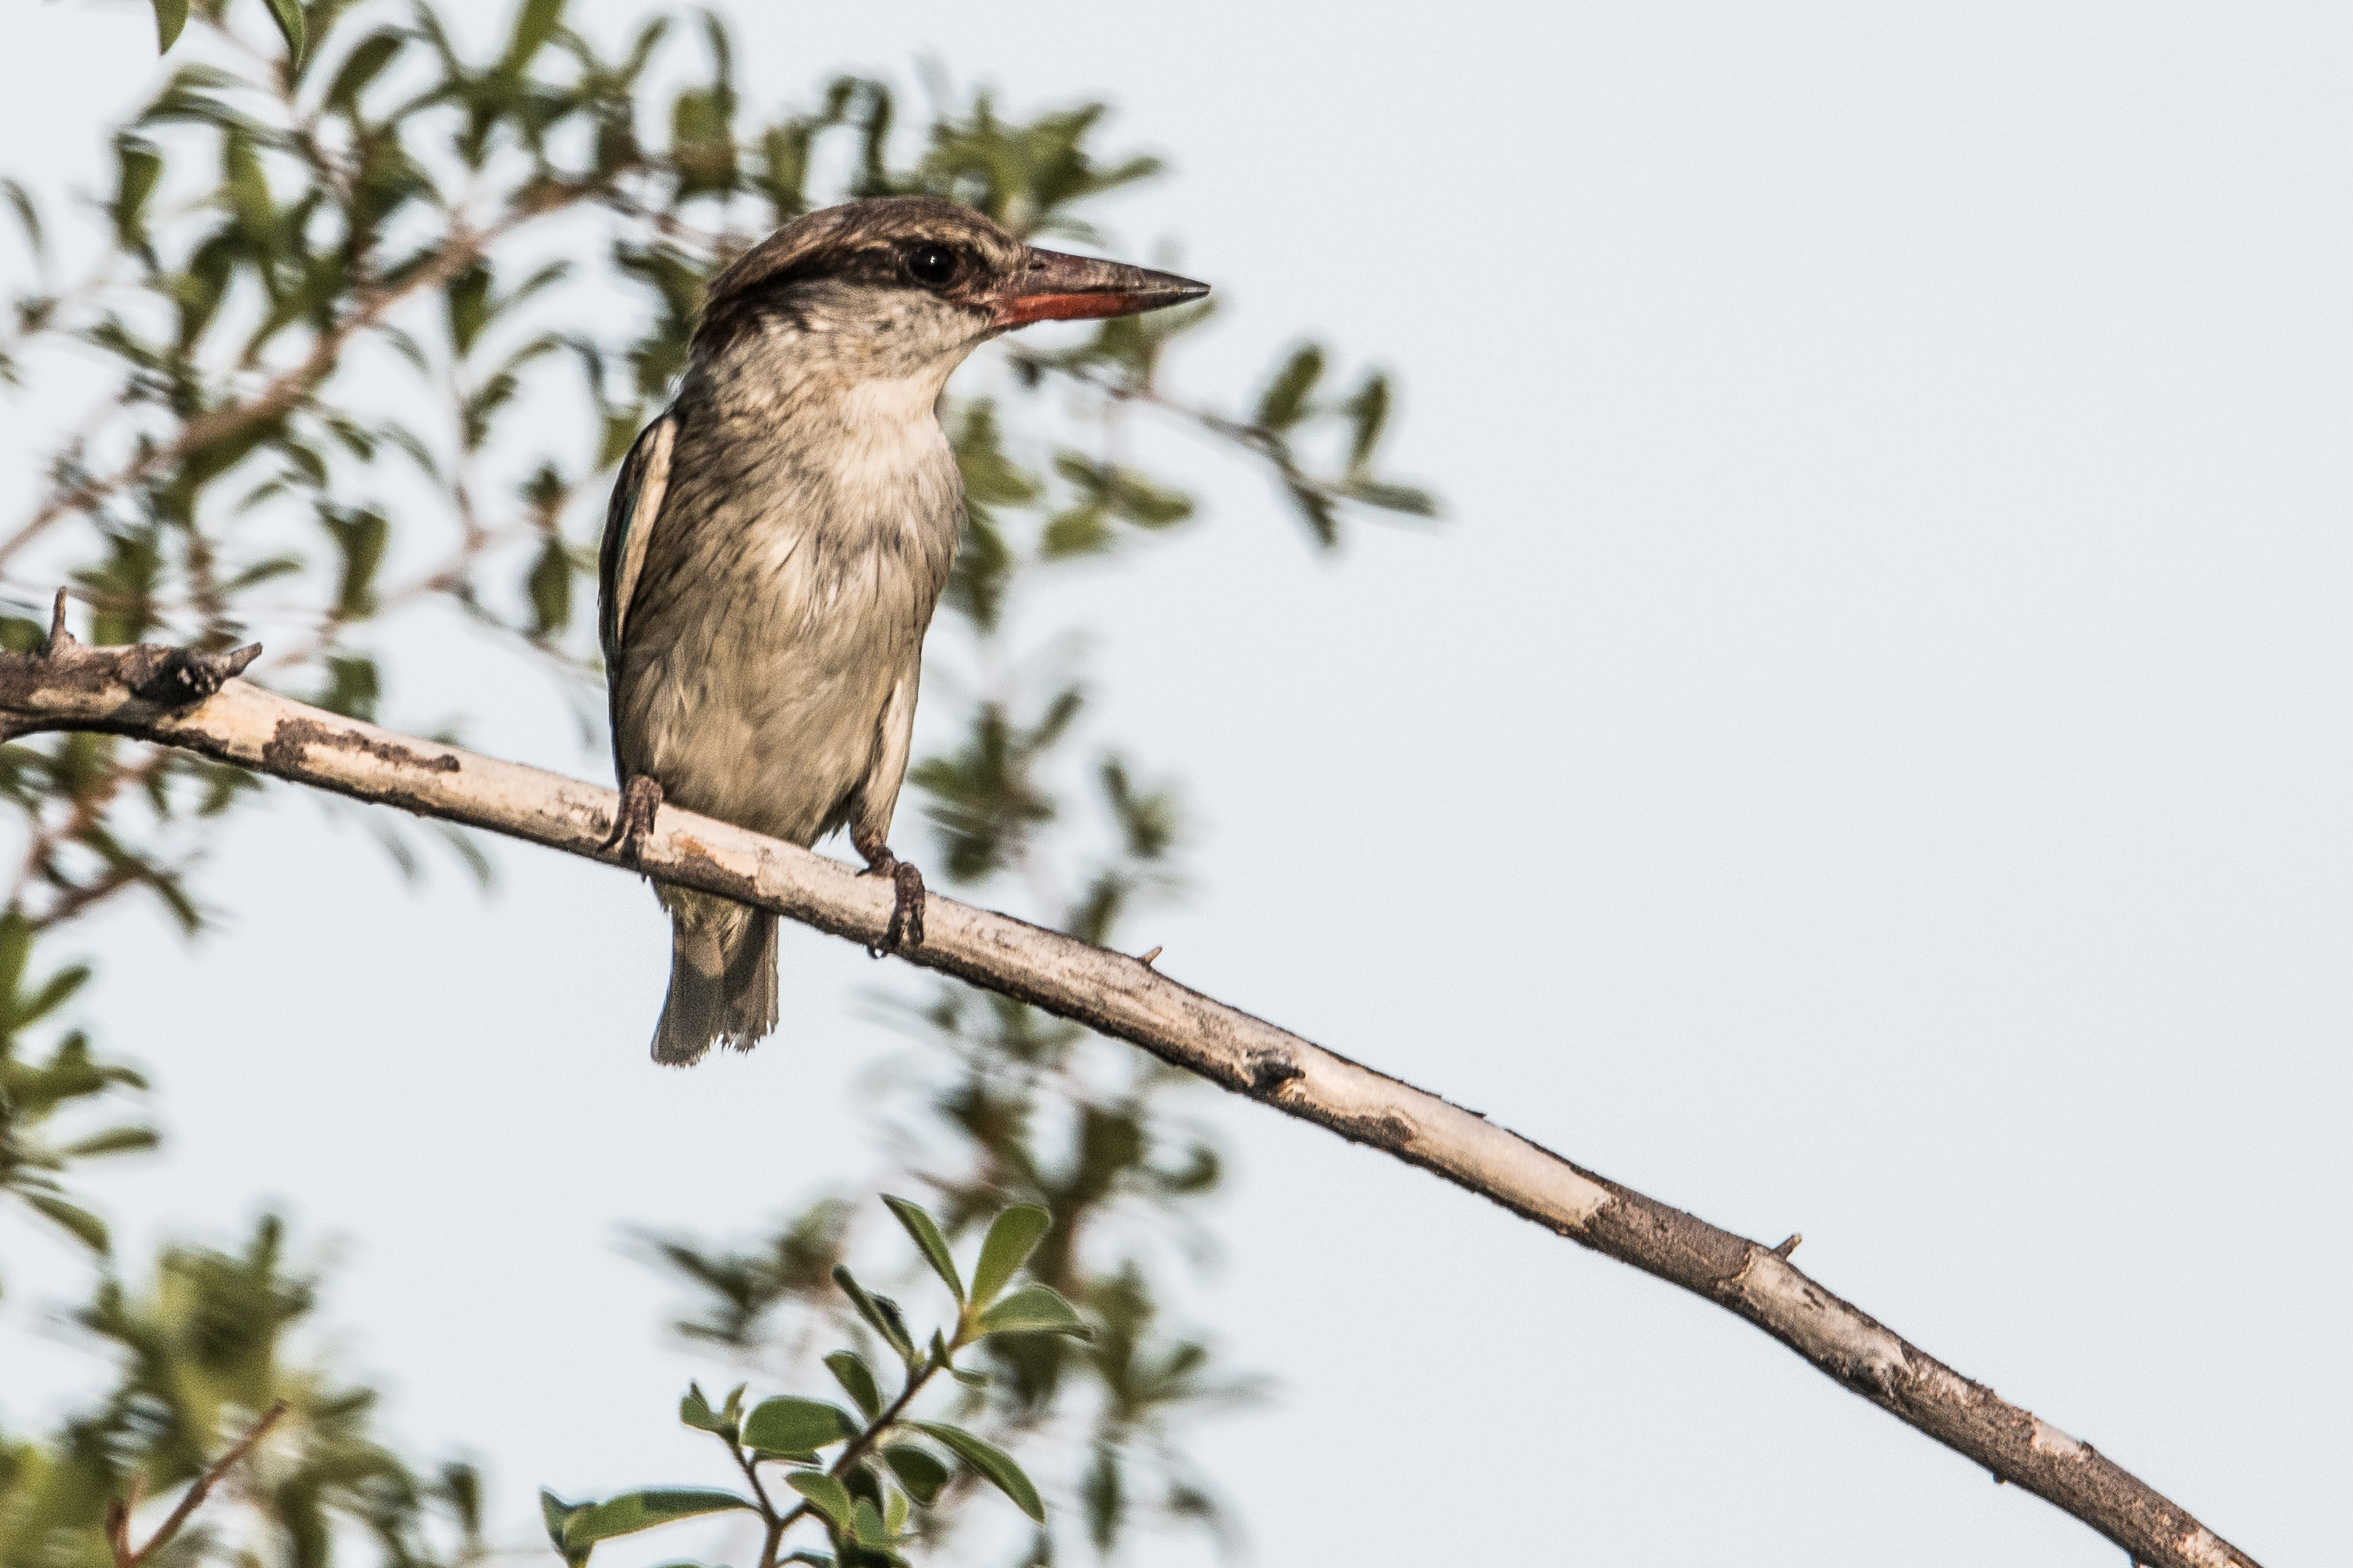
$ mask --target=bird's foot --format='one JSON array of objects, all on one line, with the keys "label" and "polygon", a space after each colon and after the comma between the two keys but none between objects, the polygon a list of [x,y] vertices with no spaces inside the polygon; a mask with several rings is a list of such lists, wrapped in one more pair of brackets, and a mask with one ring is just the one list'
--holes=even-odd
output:
[{"label": "bird's foot", "polygon": [[624,781],[612,828],[601,847],[617,851],[621,858],[635,862],[640,852],[643,839],[653,831],[656,816],[664,796],[659,783],[649,775],[636,774]]},{"label": "bird's foot", "polygon": [[924,939],[925,883],[918,867],[900,859],[884,846],[859,847],[869,861],[865,875],[889,877],[894,884],[895,899],[892,913],[880,943],[868,946],[870,956],[879,959],[905,949],[921,946]]}]

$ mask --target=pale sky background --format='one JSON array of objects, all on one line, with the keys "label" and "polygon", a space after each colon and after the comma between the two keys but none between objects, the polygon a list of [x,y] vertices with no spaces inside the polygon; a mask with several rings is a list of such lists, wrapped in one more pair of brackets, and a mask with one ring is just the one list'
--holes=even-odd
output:
[{"label": "pale sky background", "polygon": [[[1139,931],[1177,978],[1474,1107],[1586,1164],[1752,1237],[1806,1233],[1801,1266],[1918,1344],[2116,1458],[2273,1567],[2341,1560],[2353,1355],[2345,1334],[2352,976],[2353,414],[2353,19],[2341,5],[1091,5],[735,6],[746,91],[770,105],[849,64],[912,75],[924,55],[1028,106],[1100,92],[1180,174],[1114,210],[1129,249],[1176,236],[1229,314],[1180,371],[1199,390],[1233,390],[1300,331],[1395,367],[1408,391],[1393,465],[1449,498],[1443,531],[1360,530],[1341,562],[1315,560],[1255,476],[1204,455],[1205,526],[1059,605],[1101,628],[1106,731],[1184,778],[1200,825],[1193,899]],[[670,1289],[615,1247],[623,1222],[742,1232],[869,1158],[837,1130],[859,1073],[897,1047],[858,1012],[881,972],[843,944],[787,937],[788,1033],[748,1059],[657,1074],[643,1055],[667,961],[658,910],[632,879],[513,846],[487,901],[448,875],[408,893],[363,834],[284,793],[246,816],[209,888],[228,922],[192,950],[142,915],[93,930],[101,1040],[153,1068],[169,1153],[90,1182],[137,1256],[160,1233],[229,1238],[269,1200],[339,1251],[327,1312],[413,1452],[470,1445],[491,1467],[504,1539],[532,1542],[531,1491],[719,1479],[668,1414],[695,1364],[659,1344]],[[1274,1402],[1197,1430],[1192,1447],[1246,1521],[1258,1562],[2113,1565],[2114,1547],[1861,1402],[1728,1315],[1330,1135],[1203,1093],[1238,1162],[1219,1268],[1187,1301],[1240,1363],[1280,1375]],[[50,193],[98,181],[100,114],[140,90],[152,47],[142,7],[15,4],[0,74],[0,163]],[[67,1253],[9,1224],[0,1415],[29,1422],[99,1377],[37,1315],[81,1288]],[[543,686],[464,689],[468,651],[447,645],[396,697],[396,719],[468,707],[480,745],[604,776]],[[18,439],[4,496],[28,488]]]}]

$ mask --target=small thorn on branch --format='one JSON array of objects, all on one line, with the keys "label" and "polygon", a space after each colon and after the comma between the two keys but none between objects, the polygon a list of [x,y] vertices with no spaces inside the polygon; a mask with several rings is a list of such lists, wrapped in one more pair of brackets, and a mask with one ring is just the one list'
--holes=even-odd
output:
[{"label": "small thorn on branch", "polygon": [[1138,962],[1150,968],[1165,950],[1164,946],[1156,946],[1139,956]]},{"label": "small thorn on branch", "polygon": [[77,643],[66,625],[68,592],[62,586],[55,593],[50,627],[41,650],[43,658],[54,658],[62,650],[71,648]]},{"label": "small thorn on branch", "polygon": [[160,649],[142,645],[126,658],[126,682],[134,695],[164,707],[189,706],[216,693],[225,683],[250,666],[262,651],[259,643],[232,650],[216,652],[183,649]]},{"label": "small thorn on branch", "polygon": [[[55,594],[47,635],[33,654],[6,656],[26,677],[35,677],[37,686],[54,689],[70,689],[94,696],[111,689],[126,690],[137,700],[165,709],[185,709],[209,698],[253,664],[263,650],[259,643],[230,650],[173,648],[146,644],[90,647],[78,641],[68,627],[69,592],[62,587]],[[24,667],[28,663],[41,667],[37,673]]]},{"label": "small thorn on branch", "polygon": [[1793,1233],[1771,1250],[1774,1255],[1785,1259],[1790,1257],[1802,1243],[1804,1238],[1801,1233]]}]

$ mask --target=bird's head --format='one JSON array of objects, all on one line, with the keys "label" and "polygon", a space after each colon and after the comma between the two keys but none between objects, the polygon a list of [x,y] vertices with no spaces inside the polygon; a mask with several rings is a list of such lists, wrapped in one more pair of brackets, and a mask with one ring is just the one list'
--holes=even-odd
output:
[{"label": "bird's head", "polygon": [[738,346],[790,332],[797,357],[816,356],[850,376],[892,378],[944,376],[982,342],[1032,321],[1118,317],[1180,303],[1206,295],[1208,286],[1165,272],[1030,247],[975,210],[938,198],[896,197],[859,200],[811,213],[788,223],[712,279],[694,340],[695,354],[706,363]]}]

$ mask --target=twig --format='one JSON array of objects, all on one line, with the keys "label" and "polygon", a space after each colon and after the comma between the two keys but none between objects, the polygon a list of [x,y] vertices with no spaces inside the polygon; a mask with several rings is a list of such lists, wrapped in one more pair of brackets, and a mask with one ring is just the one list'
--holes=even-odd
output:
[{"label": "twig", "polygon": [[[939,1363],[927,1360],[920,1370],[913,1373],[892,1403],[873,1419],[846,1447],[826,1473],[838,1478],[845,1473],[880,1441],[940,1367]],[[806,1499],[772,1522],[773,1540],[780,1543],[783,1533],[798,1520],[813,1511],[813,1503]]]},{"label": "twig", "polygon": [[753,1491],[765,1531],[759,1568],[776,1568],[776,1560],[782,1536],[788,1521],[779,1516],[757,1472],[754,1460],[734,1437],[723,1434],[713,1434],[719,1436],[744,1476]]},{"label": "twig", "polygon": [[27,931],[34,935],[44,933],[77,918],[94,906],[132,887],[165,885],[187,874],[199,861],[193,857],[175,865],[156,868],[132,862],[117,865],[88,882],[69,886],[37,913],[27,918]]},{"label": "twig", "polygon": [[498,240],[536,217],[591,196],[600,187],[550,182],[528,193],[497,221],[480,230],[458,226],[432,259],[411,269],[398,280],[363,293],[335,327],[319,336],[307,356],[277,374],[251,396],[190,419],[174,437],[142,453],[110,474],[59,487],[23,524],[0,543],[0,567],[33,540],[63,518],[90,509],[160,471],[167,470],[211,444],[285,413],[337,367],[350,341],[377,324],[398,302],[421,290],[437,288],[460,274]]},{"label": "twig", "polygon": [[[1807,1277],[1778,1253],[1596,1174],[1463,1109],[1177,984],[1135,958],[934,895],[928,900],[925,941],[902,957],[1124,1040],[1233,1091],[1430,1171],[1573,1241],[1675,1284],[1750,1321],[1855,1393],[2007,1480],[2036,1493],[2158,1568],[2254,1568],[2253,1561],[2107,1458],[1955,1372]],[[82,729],[138,736],[331,792],[492,831],[616,866],[622,862],[608,842],[619,800],[613,790],[347,720],[233,679],[198,701],[156,687],[147,673],[167,661],[223,659],[143,647],[86,650],[62,637],[55,653],[0,654],[0,726],[10,730]],[[861,944],[879,941],[891,917],[894,890],[842,863],[674,808],[640,839],[627,869],[765,909]]]},{"label": "twig", "polygon": [[58,851],[88,832],[102,816],[107,806],[129,785],[146,783],[165,763],[167,754],[157,751],[136,763],[119,763],[111,766],[106,775],[85,788],[62,823],[42,827],[32,835],[16,878],[15,893],[20,899],[24,889],[49,869]]},{"label": "twig", "polygon": [[167,1546],[206,1499],[215,1486],[251,1450],[289,1409],[285,1401],[275,1403],[237,1443],[193,1482],[174,1510],[146,1544],[132,1552],[129,1545],[129,1518],[138,1500],[140,1479],[134,1477],[131,1497],[110,1502],[107,1533],[118,1568],[137,1568],[163,1547]]}]

